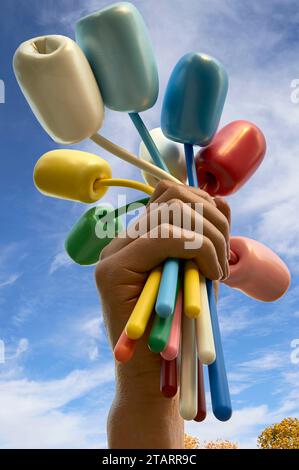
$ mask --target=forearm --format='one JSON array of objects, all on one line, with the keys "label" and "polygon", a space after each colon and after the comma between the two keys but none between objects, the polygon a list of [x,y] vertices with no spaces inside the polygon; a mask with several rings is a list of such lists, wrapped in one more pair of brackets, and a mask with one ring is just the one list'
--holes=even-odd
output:
[{"label": "forearm", "polygon": [[[175,257],[186,259],[194,258],[201,273],[208,279],[215,280],[228,274],[227,254],[229,250],[229,207],[221,198],[213,199],[204,191],[163,181],[159,182],[151,199],[151,203],[168,204],[173,208],[173,200],[177,209],[183,217],[188,208],[188,217],[190,217],[190,204],[192,209],[190,230],[181,230],[183,225],[174,219],[169,222],[169,239],[165,240],[162,234],[163,225],[158,217],[155,225],[150,227],[150,231],[139,237],[131,237],[129,233],[124,233],[122,237],[116,237],[104,250],[96,269],[96,280],[102,299],[104,318],[111,346],[115,347],[141,293],[149,272],[157,266],[163,264],[165,259]],[[138,344],[133,358],[125,365],[116,364],[116,394],[110,412],[108,422],[108,439],[110,448],[183,448],[183,421],[179,414],[178,396],[172,399],[164,398],[159,390],[160,372],[160,356],[149,351],[147,341],[151,327],[151,321]],[[199,215],[193,208],[197,204],[202,204],[206,216],[202,218],[204,238],[191,228],[196,225]],[[198,236],[203,243],[199,249],[194,246],[186,252],[186,244]],[[151,205],[146,207],[146,218],[150,217]],[[133,226],[138,229],[141,219],[138,219]],[[159,238],[153,237],[151,231],[155,231]]]},{"label": "forearm", "polygon": [[164,448],[168,449],[183,448],[184,434],[184,428],[183,421],[179,414],[179,399],[178,394],[173,398],[164,398],[159,389],[159,379],[160,359],[158,354],[153,362],[152,356],[150,363],[143,362],[143,368],[138,364],[116,365],[116,394],[108,417],[108,438],[109,448],[124,448],[128,449],[149,448],[155,449]]},{"label": "forearm", "polygon": [[[124,365],[116,363],[115,373],[116,383],[116,392],[109,414],[107,426],[108,442],[109,448],[134,448],[164,448],[168,449],[183,448],[184,444],[184,422],[179,413],[179,391],[173,399],[164,397],[160,391],[160,355],[152,353],[148,348],[147,341],[151,327],[149,324],[142,339],[138,341],[135,353],[131,361]],[[118,322],[112,327],[111,323],[117,316],[106,308],[104,317],[106,325],[111,333],[109,338],[113,349],[122,330]],[[215,295],[218,296],[218,282],[214,282]]]}]

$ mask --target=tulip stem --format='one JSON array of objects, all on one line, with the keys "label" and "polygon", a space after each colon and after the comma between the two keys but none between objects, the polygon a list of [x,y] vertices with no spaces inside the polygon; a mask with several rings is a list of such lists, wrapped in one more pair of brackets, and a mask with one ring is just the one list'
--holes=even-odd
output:
[{"label": "tulip stem", "polygon": [[139,134],[143,142],[154,162],[156,166],[169,173],[169,170],[162,158],[160,153],[153,139],[144,123],[142,119],[138,113],[128,113]]},{"label": "tulip stem", "polygon": [[137,167],[142,170],[147,172],[154,176],[160,180],[168,180],[174,182],[178,184],[184,184],[172,175],[157,167],[151,163],[140,159],[135,155],[122,147],[110,141],[102,136],[98,134],[91,135],[91,140],[98,145],[119,158]]},{"label": "tulip stem", "polygon": [[189,144],[184,144],[185,156],[189,185],[193,187],[198,187],[198,181],[196,171],[194,156],[193,145]]},{"label": "tulip stem", "polygon": [[133,180],[129,180],[118,178],[113,178],[109,179],[99,179],[95,181],[94,186],[95,191],[101,187],[105,187],[118,186],[130,188],[145,192],[147,194],[152,195],[154,191],[153,187],[147,184],[142,183],[138,181]]},{"label": "tulip stem", "polygon": [[[178,180],[170,174],[150,163],[139,158],[125,149],[113,143],[99,134],[95,134],[90,138],[93,142],[120,158],[155,176],[159,179],[164,179],[172,181],[179,184],[184,184]],[[177,279],[177,274],[179,261],[176,259],[171,259],[165,261],[161,284],[162,286],[167,286],[167,289],[163,288],[160,294],[159,291],[159,301],[157,305],[157,312],[159,315],[161,305],[163,310],[169,314],[173,313],[175,305],[175,298]]]},{"label": "tulip stem", "polygon": [[212,281],[208,280],[207,283],[207,291],[208,295],[212,326],[216,352],[216,360],[208,366],[212,407],[214,415],[218,420],[223,421],[229,420],[232,414],[232,409],[228,383],[221,340],[214,290]]}]

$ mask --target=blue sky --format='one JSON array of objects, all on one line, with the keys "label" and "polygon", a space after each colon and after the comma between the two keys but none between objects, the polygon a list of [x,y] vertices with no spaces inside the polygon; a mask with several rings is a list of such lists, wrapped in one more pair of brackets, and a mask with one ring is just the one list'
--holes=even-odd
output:
[{"label": "blue sky", "polygon": [[[63,34],[74,37],[74,22],[82,15],[108,5],[108,1],[2,0],[0,36],[0,79],[5,80],[6,104],[0,104],[1,179],[0,292],[0,338],[6,345],[6,363],[0,365],[0,447],[50,447],[102,447],[106,445],[105,420],[113,395],[113,362],[102,324],[100,304],[93,280],[93,269],[80,267],[70,263],[63,251],[63,238],[86,206],[43,197],[35,189],[32,182],[33,165],[43,152],[58,147],[45,133],[36,121],[17,86],[11,67],[12,56],[19,43],[31,37],[46,34]],[[299,309],[298,305],[299,211],[298,148],[299,106],[290,102],[291,81],[299,76],[299,12],[296,1],[262,1],[242,2],[235,0],[133,0],[145,18],[152,37],[160,73],[160,96],[155,108],[143,114],[149,128],[158,127],[162,96],[171,70],[181,56],[192,49],[208,53],[223,61],[230,78],[230,86],[221,125],[236,119],[250,119],[264,130],[268,146],[266,159],[257,173],[241,191],[229,199],[232,209],[232,234],[251,237],[267,244],[286,261],[292,273],[292,284],[287,296],[273,304],[262,304],[226,287],[222,287],[219,308],[225,354],[235,414],[229,423],[218,423],[210,412],[205,424],[187,423],[186,430],[202,440],[227,438],[238,442],[240,447],[255,447],[257,434],[267,425],[287,416],[299,416],[299,365],[290,363],[291,341],[298,337]],[[135,152],[139,145],[139,139],[126,115],[107,111],[103,134]],[[141,179],[139,171],[101,151],[101,155],[110,161],[114,175]],[[83,142],[77,148],[99,152],[92,143]],[[116,202],[117,189],[111,189],[104,201]],[[128,189],[130,201],[140,195]]]}]

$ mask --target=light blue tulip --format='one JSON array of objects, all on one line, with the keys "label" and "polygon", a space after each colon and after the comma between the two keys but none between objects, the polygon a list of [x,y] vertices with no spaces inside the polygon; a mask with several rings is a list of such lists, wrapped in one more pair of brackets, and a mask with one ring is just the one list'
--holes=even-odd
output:
[{"label": "light blue tulip", "polygon": [[208,145],[212,139],[218,127],[228,89],[228,77],[226,72],[221,63],[212,57],[202,53],[192,52],[182,57],[175,67],[172,73],[167,86],[162,109],[161,122],[161,127],[163,132],[169,139],[183,143],[204,146]]},{"label": "light blue tulip", "polygon": [[131,3],[121,2],[112,5],[79,20],[76,25],[76,40],[84,52],[92,68],[100,89],[104,102],[107,107],[117,111],[132,112],[140,112],[152,107],[158,98],[159,85],[157,68],[148,32],[142,17],[139,12]]}]

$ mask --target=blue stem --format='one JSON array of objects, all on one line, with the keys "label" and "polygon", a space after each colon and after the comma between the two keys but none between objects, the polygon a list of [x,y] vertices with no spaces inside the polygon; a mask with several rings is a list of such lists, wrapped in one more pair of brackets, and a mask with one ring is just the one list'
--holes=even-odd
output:
[{"label": "blue stem", "polygon": [[179,268],[179,259],[170,258],[165,261],[164,265],[157,298],[155,308],[156,312],[159,317],[167,317],[173,314],[174,312],[176,300],[176,295],[178,278]]},{"label": "blue stem", "polygon": [[195,162],[194,158],[193,145],[189,144],[184,144],[185,156],[189,185],[193,187],[198,187],[198,182],[196,168]]},{"label": "blue stem", "polygon": [[141,118],[138,113],[128,113],[137,130],[146,147],[154,162],[156,166],[160,168],[169,173],[168,168],[163,160],[159,151],[149,132]]},{"label": "blue stem", "polygon": [[225,421],[229,420],[232,414],[232,408],[227,377],[223,352],[219,325],[214,291],[213,286],[213,282],[209,280],[206,280],[210,311],[216,354],[216,358],[215,362],[208,366],[210,388],[213,412],[216,418],[221,421]]},{"label": "blue stem", "polygon": [[[175,306],[176,292],[177,281],[179,266],[179,260],[170,258],[164,263],[160,286],[156,304],[156,314],[163,317],[173,314]],[[162,158],[158,149],[143,121],[138,113],[128,113],[144,143],[155,164],[160,168],[169,173],[169,170]]]},{"label": "blue stem", "polygon": [[[232,409],[230,396],[225,365],[222,346],[217,310],[214,293],[213,284],[211,280],[206,279],[207,290],[209,299],[209,303],[216,355],[216,360],[212,364],[208,366],[211,396],[213,412],[216,418],[221,421],[225,421],[229,420],[232,414]],[[184,144],[185,155],[189,185],[192,186],[198,187],[198,182],[193,150],[193,146],[189,144]]]}]

